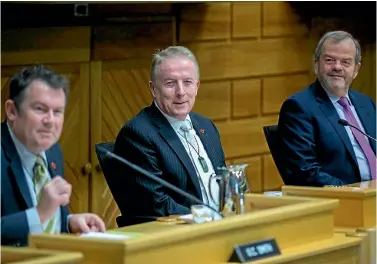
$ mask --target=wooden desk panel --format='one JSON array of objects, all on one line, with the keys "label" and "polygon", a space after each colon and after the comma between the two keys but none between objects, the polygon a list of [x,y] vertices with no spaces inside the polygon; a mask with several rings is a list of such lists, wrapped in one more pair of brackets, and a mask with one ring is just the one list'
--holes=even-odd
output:
[{"label": "wooden desk panel", "polygon": [[329,186],[321,187],[284,186],[282,188],[283,196],[294,196],[307,197],[322,198],[339,199],[339,206],[335,211],[335,226],[341,228],[372,228],[376,227],[376,196],[375,181],[365,182],[364,183],[366,187],[360,187],[362,183],[355,184],[348,186],[333,187]]},{"label": "wooden desk panel", "polygon": [[79,252],[68,252],[51,250],[43,249],[39,249],[23,247],[17,247],[1,246],[1,263],[8,264],[63,264],[77,264],[83,262],[83,254]]},{"label": "wooden desk panel", "polygon": [[303,197],[277,197],[254,194],[247,194],[245,200],[249,213],[242,215],[228,217],[220,221],[200,224],[171,224],[160,222],[151,222],[117,229],[113,231],[138,233],[142,235],[126,240],[112,240],[83,238],[71,235],[59,235],[53,236],[45,234],[31,235],[29,245],[36,248],[47,248],[63,250],[77,250],[83,253],[85,259],[83,264],[117,264],[168,263],[192,264],[225,263],[230,257],[235,245],[271,238],[275,238],[283,255],[254,263],[289,263],[294,264],[305,263],[309,261],[320,260],[324,263],[332,263],[339,258],[346,264],[357,264],[360,256],[359,251],[362,239],[355,237],[348,237],[343,234],[334,234],[334,211],[338,204],[337,200],[307,198]]}]

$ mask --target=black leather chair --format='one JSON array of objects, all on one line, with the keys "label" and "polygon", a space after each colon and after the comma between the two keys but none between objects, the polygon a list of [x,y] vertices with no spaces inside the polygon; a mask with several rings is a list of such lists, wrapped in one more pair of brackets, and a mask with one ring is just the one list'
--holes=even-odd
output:
[{"label": "black leather chair", "polygon": [[[109,161],[110,159],[106,154],[105,150],[112,152],[113,152],[115,143],[113,142],[105,142],[103,143],[95,144],[95,149],[98,160],[106,181],[109,185],[109,178],[111,174]],[[116,220],[118,227],[121,227],[120,224],[124,224],[122,220],[122,216],[117,216]],[[103,148],[104,150],[100,149]]]},{"label": "black leather chair", "polygon": [[283,163],[281,159],[281,155],[285,155],[282,153],[280,153],[279,146],[279,141],[278,126],[276,125],[272,125],[270,126],[264,126],[263,129],[265,137],[275,164],[285,184],[289,184],[290,182],[288,178],[285,174],[283,168]]},{"label": "black leather chair", "polygon": [[[112,158],[108,156],[104,150],[111,152],[115,151],[114,150],[115,142],[103,142],[105,143],[101,143],[95,144],[95,149],[98,160],[106,181],[108,184],[111,192],[113,193],[111,190],[111,183],[110,185],[111,179],[111,164],[110,162]],[[116,220],[118,227],[120,227],[141,223],[150,221],[154,221],[158,218],[157,217],[151,216],[135,216],[130,219],[126,218],[121,215],[116,218]]]},{"label": "black leather chair", "polygon": [[109,173],[105,173],[109,171],[109,166],[107,161],[109,158],[104,151],[99,148],[102,148],[110,152],[113,152],[114,150],[115,143],[113,142],[106,142],[104,143],[100,143],[95,145],[95,149],[97,157],[99,161],[100,166],[104,174],[106,181],[108,181]]}]

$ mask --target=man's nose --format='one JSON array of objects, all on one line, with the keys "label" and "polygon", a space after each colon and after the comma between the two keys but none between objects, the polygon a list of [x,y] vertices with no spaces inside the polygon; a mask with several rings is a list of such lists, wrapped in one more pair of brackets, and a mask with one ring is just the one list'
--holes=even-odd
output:
[{"label": "man's nose", "polygon": [[333,70],[337,71],[341,71],[342,70],[342,66],[340,62],[341,61],[336,61],[333,65]]},{"label": "man's nose", "polygon": [[176,94],[180,96],[184,95],[185,94],[185,90],[183,84],[183,82],[179,81],[177,84]]},{"label": "man's nose", "polygon": [[44,116],[43,120],[42,120],[44,124],[51,124],[54,118],[54,114],[52,110],[49,111],[45,113],[47,114]]}]

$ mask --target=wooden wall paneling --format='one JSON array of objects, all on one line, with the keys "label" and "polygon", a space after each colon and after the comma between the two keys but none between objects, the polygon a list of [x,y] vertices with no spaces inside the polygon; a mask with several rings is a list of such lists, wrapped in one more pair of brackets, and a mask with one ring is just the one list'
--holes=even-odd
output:
[{"label": "wooden wall paneling", "polygon": [[17,65],[25,65],[39,63],[49,64],[56,63],[63,63],[86,62],[90,60],[90,27],[57,27],[55,28],[34,28],[10,29],[2,31],[1,61],[2,66]]},{"label": "wooden wall paneling", "polygon": [[213,40],[230,39],[230,25],[231,3],[227,2],[218,2],[216,3],[199,3],[201,4],[193,3],[187,4],[182,7],[180,27],[180,42],[188,42],[202,40]]},{"label": "wooden wall paneling", "polygon": [[[152,98],[148,85],[149,77],[149,62],[142,60],[126,60],[122,61],[114,61],[92,62],[91,74],[92,78],[92,92],[91,96],[92,100],[92,145],[101,142],[114,142],[118,133],[121,128],[128,120],[132,118],[143,108],[151,104]],[[93,174],[92,187],[92,210],[100,215],[105,221],[107,227],[112,227],[116,226],[115,219],[120,213],[106,182],[102,172],[96,171]],[[92,155],[93,165],[97,168],[98,160],[93,149]]]},{"label": "wooden wall paneling", "polygon": [[86,174],[83,170],[86,165],[91,168],[90,158],[88,150],[90,141],[89,136],[89,64],[87,63],[73,65],[64,65],[62,69],[58,66],[52,66],[52,68],[66,76],[70,81],[70,92],[68,104],[66,110],[64,127],[62,135],[59,141],[62,147],[63,154],[65,158],[65,174],[66,178],[73,186],[69,208],[72,213],[89,212],[89,189],[90,173]]},{"label": "wooden wall paneling", "polygon": [[232,100],[232,117],[236,118],[245,117],[254,117],[259,115],[261,111],[260,112],[261,106],[261,78],[256,78],[254,79],[247,79],[235,80],[233,81]]},{"label": "wooden wall paneling", "polygon": [[289,97],[295,93],[298,92],[306,87],[311,83],[315,81],[315,79],[310,80],[308,72],[306,73],[287,75],[268,77],[263,77],[263,96],[262,100],[263,106],[263,114],[279,114],[282,103]]},{"label": "wooden wall paneling", "polygon": [[263,131],[263,126],[268,125],[277,124],[277,116],[267,116],[265,117],[260,117],[252,119],[239,120],[235,120],[228,122],[216,122],[216,125],[219,131],[221,138],[223,148],[227,159],[238,158],[246,156],[268,153],[269,149],[264,136]]},{"label": "wooden wall paneling", "polygon": [[273,75],[306,71],[308,66],[308,61],[309,56],[307,48],[308,44],[307,39],[303,38],[285,38],[283,39],[247,40],[237,41],[233,41],[229,43],[190,43],[188,46],[194,53],[198,59],[201,70],[201,80],[207,80],[253,77],[263,75]]},{"label": "wooden wall paneling", "polygon": [[252,38],[260,38],[262,29],[261,24],[261,14],[262,2],[256,1],[254,2],[233,2],[232,15],[232,38],[245,38],[247,37]]},{"label": "wooden wall paneling", "polygon": [[298,16],[291,7],[289,2],[271,1],[261,3],[263,6],[262,11],[263,9],[263,22],[262,31],[263,37],[273,37],[292,36],[296,36],[308,34],[308,30],[305,25],[299,22]]},{"label": "wooden wall paneling", "polygon": [[[88,198],[89,194],[89,176],[83,173],[84,166],[88,164],[89,160],[89,152],[88,154],[89,142],[88,136],[89,130],[89,103],[88,99],[89,87],[89,72],[87,63],[75,63],[71,64],[62,64],[46,65],[69,79],[70,87],[70,94],[65,114],[65,121],[61,137],[59,141],[63,151],[65,176],[66,180],[72,184],[72,193],[69,208],[71,213],[86,212],[89,210],[89,203]],[[9,94],[9,79],[18,71],[27,65],[14,67],[2,67],[2,109],[4,109],[4,103]],[[3,112],[3,117],[6,115]]]},{"label": "wooden wall paneling", "polygon": [[91,61],[90,68],[91,77],[90,81],[91,85],[90,103],[91,117],[91,146],[90,151],[92,163],[94,168],[92,175],[91,186],[90,207],[91,211],[99,215],[104,221],[107,228],[111,228],[116,226],[116,218],[119,214],[118,209],[114,207],[115,202],[110,192],[105,179],[101,170],[100,169],[98,159],[94,148],[95,144],[104,142],[102,139],[102,96],[102,61]]},{"label": "wooden wall paneling", "polygon": [[193,111],[203,115],[213,120],[227,119],[230,115],[230,99],[231,83],[228,81],[221,81],[217,82],[202,82],[200,85],[193,110]]},{"label": "wooden wall paneling", "polygon": [[94,35],[93,36],[92,59],[95,60],[114,60],[137,59],[146,59],[151,60],[153,54],[159,49],[164,49],[172,44],[172,38],[174,34],[172,19],[172,17],[167,21],[161,21],[133,23],[109,26],[99,26],[93,28]]}]

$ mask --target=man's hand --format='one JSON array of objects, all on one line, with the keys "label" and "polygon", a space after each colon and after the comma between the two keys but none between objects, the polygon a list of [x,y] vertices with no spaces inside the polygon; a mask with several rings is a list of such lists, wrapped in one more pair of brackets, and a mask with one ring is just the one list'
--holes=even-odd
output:
[{"label": "man's hand", "polygon": [[37,210],[41,221],[43,223],[49,219],[56,211],[59,206],[64,206],[68,204],[70,199],[72,188],[71,184],[70,184],[61,177],[56,175],[52,180],[43,187],[41,191],[41,197],[39,202],[37,206]]},{"label": "man's hand", "polygon": [[73,214],[70,219],[69,222],[70,231],[73,233],[78,233],[97,232],[103,232],[106,230],[105,225],[103,221],[100,217],[95,214],[89,213],[84,213],[82,214]]}]

